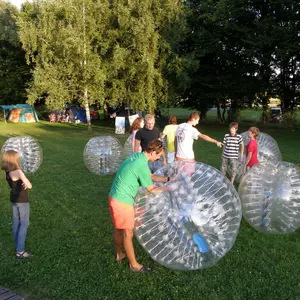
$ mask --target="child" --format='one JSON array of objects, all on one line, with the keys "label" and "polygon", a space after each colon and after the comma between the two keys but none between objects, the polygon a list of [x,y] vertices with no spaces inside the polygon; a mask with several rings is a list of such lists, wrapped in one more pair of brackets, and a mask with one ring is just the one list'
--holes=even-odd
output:
[{"label": "child", "polygon": [[[137,117],[132,124],[130,129],[130,133],[132,138],[132,152],[136,152],[134,150],[135,140],[135,136],[138,130],[144,127],[144,119],[141,117]],[[142,152],[142,149],[140,145],[138,153],[139,152]]]},{"label": "child", "polygon": [[258,146],[257,141],[256,139],[260,132],[258,128],[254,127],[250,127],[248,131],[248,136],[250,139],[250,140],[247,146],[247,151],[246,162],[243,169],[243,173],[245,174],[247,170],[247,166],[248,167],[250,168],[259,163],[257,155],[258,153]]},{"label": "child", "polygon": [[177,124],[177,120],[176,116],[171,115],[169,121],[169,125],[165,126],[165,127],[161,136],[161,140],[163,140],[167,135],[167,152],[168,150],[167,157],[167,163],[171,163],[175,161],[175,144],[174,146],[176,131],[178,126]]},{"label": "child", "polygon": [[[244,147],[243,140],[241,135],[237,134],[238,127],[238,123],[234,122],[232,122],[229,127],[230,133],[231,134],[225,134],[223,143],[224,147],[222,155],[222,165],[221,170],[225,177],[229,164],[229,166],[231,170],[231,182],[233,185],[238,170],[239,164],[239,158],[241,162],[242,160],[244,151]],[[240,158],[239,156],[239,152],[241,149]]]},{"label": "child", "polygon": [[26,237],[27,229],[29,225],[29,206],[28,193],[27,189],[33,188],[31,184],[22,171],[19,166],[19,155],[17,151],[10,150],[3,153],[2,160],[2,164],[1,169],[6,172],[6,179],[10,188],[11,188],[10,195],[10,199],[12,203],[13,219],[13,236],[16,249],[16,258],[20,259],[28,257],[32,255],[25,251],[25,241]]}]

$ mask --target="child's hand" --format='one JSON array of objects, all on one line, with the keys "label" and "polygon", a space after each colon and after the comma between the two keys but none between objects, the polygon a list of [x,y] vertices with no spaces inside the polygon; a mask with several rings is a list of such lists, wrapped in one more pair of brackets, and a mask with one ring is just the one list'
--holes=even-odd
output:
[{"label": "child's hand", "polygon": [[223,143],[219,142],[218,140],[216,143],[217,147],[221,148],[223,145]]},{"label": "child's hand", "polygon": [[24,189],[24,190],[28,189],[28,188],[25,183],[22,183],[22,185]]}]

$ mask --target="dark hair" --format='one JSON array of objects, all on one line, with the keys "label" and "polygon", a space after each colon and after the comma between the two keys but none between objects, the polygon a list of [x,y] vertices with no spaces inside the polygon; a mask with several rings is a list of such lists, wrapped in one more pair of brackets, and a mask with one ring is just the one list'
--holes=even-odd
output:
[{"label": "dark hair", "polygon": [[196,112],[192,112],[189,116],[188,121],[192,121],[194,119],[200,119],[200,115]]},{"label": "dark hair", "polygon": [[147,153],[150,153],[154,151],[155,151],[157,155],[158,154],[162,151],[163,151],[163,142],[159,140],[152,140],[154,141],[150,141],[146,150]]},{"label": "dark hair", "polygon": [[13,150],[7,150],[9,151],[5,151],[2,156],[1,169],[5,171],[6,172],[8,172],[16,170],[20,168],[19,165],[19,153]]},{"label": "dark hair", "polygon": [[254,138],[256,139],[260,132],[258,128],[256,127],[250,127],[249,130],[251,132],[254,134]]},{"label": "dark hair", "polygon": [[177,125],[175,124],[177,124],[177,120],[176,116],[172,115],[171,115],[169,119],[169,124]]},{"label": "dark hair", "polygon": [[232,122],[231,124],[230,122],[229,128],[235,128],[237,131],[238,127],[238,123],[236,122]]},{"label": "dark hair", "polygon": [[141,128],[140,124],[143,119],[142,117],[139,117],[135,119],[130,128],[130,133],[134,132],[133,131],[141,129]]}]

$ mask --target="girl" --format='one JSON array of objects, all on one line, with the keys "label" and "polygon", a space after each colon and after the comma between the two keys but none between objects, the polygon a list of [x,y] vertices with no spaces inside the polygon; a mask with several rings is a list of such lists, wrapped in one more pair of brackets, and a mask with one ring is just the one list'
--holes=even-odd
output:
[{"label": "girl", "polygon": [[16,249],[16,257],[20,259],[26,258],[32,255],[25,251],[25,241],[26,237],[27,229],[29,225],[29,206],[28,193],[27,189],[31,189],[32,187],[31,183],[26,177],[20,168],[19,163],[19,155],[17,151],[9,150],[4,152],[2,158],[2,164],[1,169],[6,172],[6,179],[11,190],[10,193],[10,199],[12,203],[13,219],[13,236]]},{"label": "girl", "polygon": [[[134,146],[135,140],[135,136],[138,130],[144,127],[144,119],[141,117],[139,117],[135,119],[131,126],[130,131],[131,136],[132,140],[132,152],[134,152]],[[139,152],[143,151],[142,150],[142,149],[140,146]]]}]

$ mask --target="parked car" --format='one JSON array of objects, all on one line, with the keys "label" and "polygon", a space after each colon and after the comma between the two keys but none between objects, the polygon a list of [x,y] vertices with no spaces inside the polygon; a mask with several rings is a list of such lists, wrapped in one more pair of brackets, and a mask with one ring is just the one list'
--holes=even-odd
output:
[{"label": "parked car", "polygon": [[281,108],[271,108],[270,110],[271,118],[271,122],[282,122],[283,120],[282,112]]}]

